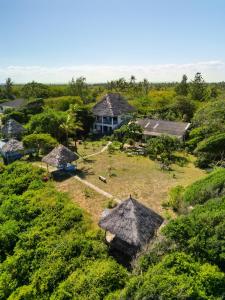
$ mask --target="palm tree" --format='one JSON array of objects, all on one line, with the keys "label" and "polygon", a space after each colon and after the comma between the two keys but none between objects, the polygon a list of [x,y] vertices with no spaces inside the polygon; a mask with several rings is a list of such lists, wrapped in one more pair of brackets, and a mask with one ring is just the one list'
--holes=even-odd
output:
[{"label": "palm tree", "polygon": [[68,115],[65,123],[63,124],[62,125],[63,130],[64,129],[66,133],[67,143],[68,145],[68,139],[69,135],[72,135],[74,137],[74,141],[75,151],[77,151],[77,132],[83,129],[82,123],[79,121],[78,117],[79,107],[76,103],[75,105],[70,105],[70,107],[68,111]]}]

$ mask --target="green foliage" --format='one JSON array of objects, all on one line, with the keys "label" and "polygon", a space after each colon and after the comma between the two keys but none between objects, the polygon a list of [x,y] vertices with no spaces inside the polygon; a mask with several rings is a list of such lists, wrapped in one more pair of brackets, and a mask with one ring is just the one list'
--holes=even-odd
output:
[{"label": "green foliage", "polygon": [[32,134],[28,135],[23,138],[23,143],[26,149],[33,149],[36,151],[37,155],[42,154],[46,154],[52,150],[57,144],[57,141],[51,135],[47,134],[43,134],[39,133],[41,134]]},{"label": "green foliage", "polygon": [[82,104],[82,101],[80,97],[78,96],[63,96],[61,97],[48,98],[44,100],[45,106],[46,106],[52,109],[59,111],[67,111],[69,108],[71,104],[75,104],[80,105]]},{"label": "green foliage", "polygon": [[199,259],[218,265],[224,272],[225,268],[225,202],[225,198],[211,199],[203,205],[199,205],[191,211],[189,215],[180,217],[169,222],[164,229],[166,236],[175,242],[177,246],[177,248],[191,254]]},{"label": "green foliage", "polygon": [[205,83],[201,74],[202,73],[198,73],[200,72],[196,73],[194,80],[191,82],[190,89],[191,98],[194,100],[202,101],[206,100],[209,95],[208,94],[207,87]]},{"label": "green foliage", "polygon": [[49,134],[55,138],[59,141],[63,136],[64,135],[63,130],[60,129],[61,124],[65,122],[66,118],[66,113],[62,112],[57,112],[48,108],[41,113],[36,115],[33,115],[27,125],[27,128],[30,133],[45,133]]},{"label": "green foliage", "polygon": [[11,299],[15,300],[30,299],[34,300],[45,299],[101,299],[110,292],[123,287],[128,273],[107,255],[107,248],[100,233],[96,231],[90,231],[89,221],[84,218],[82,211],[69,200],[65,194],[57,192],[51,184],[42,182],[43,170],[34,167],[26,163],[18,162],[7,166],[4,172],[0,174],[0,194],[4,193],[5,197],[1,197],[0,216],[0,299]]},{"label": "green foliage", "polygon": [[7,78],[5,84],[3,92],[4,93],[4,97],[8,99],[13,99],[13,83],[11,79],[12,78]]},{"label": "green foliage", "polygon": [[22,97],[27,98],[47,98],[49,95],[49,88],[48,86],[41,83],[38,83],[33,81],[33,82],[28,83],[23,86],[21,91]]},{"label": "green foliage", "polygon": [[127,141],[125,140],[131,139],[135,141],[137,141],[141,139],[143,130],[142,130],[141,126],[132,121],[132,122],[129,123],[121,126],[120,128],[114,131],[114,137],[120,141],[120,142],[124,143]]},{"label": "green foliage", "polygon": [[12,119],[13,119],[20,123],[25,123],[27,121],[27,117],[25,115],[22,111],[18,111],[14,110],[12,111],[5,111],[3,116],[2,118],[2,122],[5,123],[6,123],[7,120]]},{"label": "green foliage", "polygon": [[219,133],[221,134],[216,134],[211,136],[199,143],[197,147],[196,148],[195,152],[198,153],[198,152],[209,153],[215,156],[215,157],[219,156],[220,157],[223,155],[225,147],[225,133]]},{"label": "green foliage", "polygon": [[178,185],[170,190],[169,193],[168,205],[175,211],[179,211],[181,208],[183,200],[184,187],[180,185]]},{"label": "green foliage", "polygon": [[88,94],[88,88],[86,82],[86,78],[84,77],[79,77],[75,81],[73,77],[70,83],[69,82],[69,87],[68,92],[69,90],[69,95],[74,96],[79,96],[84,102],[85,104],[85,101],[84,101]]},{"label": "green foliage", "polygon": [[219,100],[217,101],[209,102],[203,106],[199,108],[195,115],[193,119],[193,125],[196,127],[204,126],[211,127],[215,133],[217,131],[222,131],[225,127],[225,101],[223,100]]},{"label": "green foliage", "polygon": [[188,95],[189,90],[189,86],[187,82],[188,78],[186,75],[183,75],[182,80],[175,88],[175,90],[177,94],[177,95],[186,96]]},{"label": "green foliage", "polygon": [[159,137],[150,138],[148,141],[146,149],[147,153],[151,159],[160,161],[163,164],[167,166],[171,164],[171,163],[175,161],[175,157],[172,152],[179,150],[181,147],[181,142],[176,138],[168,136],[161,136]]},{"label": "green foliage", "polygon": [[139,300],[144,299],[213,299],[220,299],[225,290],[225,277],[224,273],[220,272],[218,268],[207,263],[203,264],[198,263],[190,256],[182,252],[175,252],[175,253],[165,256],[161,262],[149,268],[147,272],[143,274],[132,278],[128,283],[125,289],[120,295],[112,294],[107,299],[116,299],[120,300],[131,299]]},{"label": "green foliage", "polygon": [[189,204],[192,205],[205,203],[209,199],[221,196],[225,194],[225,171],[224,169],[220,169],[213,172],[206,177],[197,181],[185,189],[183,196],[184,201]]},{"label": "green foliage", "polygon": [[108,147],[108,151],[109,153],[113,153],[113,152],[121,150],[123,146],[123,144],[117,141],[113,141]]},{"label": "green foliage", "polygon": [[127,275],[126,271],[114,261],[107,259],[103,260],[100,260],[92,263],[83,269],[84,270],[80,269],[71,274],[66,281],[59,285],[59,287],[50,299],[54,300],[58,300],[75,299],[79,300],[86,299],[94,299],[92,300],[102,299],[110,292],[118,289],[124,286],[126,281]]}]

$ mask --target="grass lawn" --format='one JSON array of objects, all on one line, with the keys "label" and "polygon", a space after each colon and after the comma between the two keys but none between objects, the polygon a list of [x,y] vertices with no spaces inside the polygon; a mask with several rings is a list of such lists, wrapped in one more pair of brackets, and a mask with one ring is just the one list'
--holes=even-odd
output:
[{"label": "grass lawn", "polygon": [[107,143],[107,141],[96,141],[92,142],[82,142],[82,144],[78,144],[78,152],[81,157],[86,156],[100,151]]},{"label": "grass lawn", "polygon": [[[163,208],[161,204],[167,199],[168,192],[170,188],[179,185],[185,186],[204,176],[205,172],[193,166],[193,158],[189,157],[190,162],[184,167],[172,166],[173,171],[169,172],[160,170],[158,163],[152,161],[148,158],[139,156],[129,157],[124,153],[119,152],[109,155],[107,151],[99,155],[92,157],[86,161],[78,161],[78,168],[82,177],[102,189],[110,193],[114,196],[120,199],[127,199],[130,194],[137,199],[157,212],[162,213]],[[107,178],[107,183],[101,182],[98,178],[99,174]],[[97,201],[94,205],[98,205]]]},{"label": "grass lawn", "polygon": [[90,215],[92,220],[93,220],[93,225],[96,225],[98,222],[102,212],[107,206],[109,199],[99,194],[83,184],[79,182],[75,179],[71,178],[61,182],[55,182],[57,189],[63,192],[66,192],[74,202],[79,204],[81,208],[82,208]]}]

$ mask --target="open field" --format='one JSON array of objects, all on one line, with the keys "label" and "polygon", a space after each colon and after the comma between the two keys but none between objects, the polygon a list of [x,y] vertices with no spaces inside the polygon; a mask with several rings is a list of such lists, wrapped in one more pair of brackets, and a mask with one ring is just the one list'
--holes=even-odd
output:
[{"label": "open field", "polygon": [[[120,199],[126,199],[131,195],[146,205],[159,213],[163,214],[162,203],[167,199],[168,191],[173,187],[177,185],[187,185],[204,176],[205,172],[193,166],[193,158],[189,157],[190,162],[185,167],[173,166],[173,172],[162,171],[157,163],[145,157],[139,156],[128,157],[125,153],[118,152],[114,154],[109,154],[106,150],[104,153],[91,157],[86,160],[79,160],[77,165],[78,169],[78,175],[82,178],[90,182],[105,191]],[[106,207],[109,200],[77,181],[73,177],[56,184],[58,189],[62,191],[68,192],[71,198],[90,213],[95,223],[97,222],[104,207]],[[101,182],[98,178],[99,174],[107,178],[107,183]]]},{"label": "open field", "polygon": [[90,216],[93,221],[93,225],[96,225],[98,222],[102,212],[107,206],[109,199],[92,190],[92,189],[77,181],[75,178],[72,177],[62,182],[57,182],[55,183],[58,190],[63,191],[61,192],[66,192],[72,200],[80,205]]},{"label": "open field", "polygon": [[[124,153],[116,153],[111,155],[105,152],[86,161],[82,161],[78,163],[78,168],[80,171],[80,175],[85,179],[120,199],[126,199],[130,194],[150,207],[158,212],[162,211],[161,203],[167,199],[167,194],[170,188],[179,184],[185,186],[197,180],[205,174],[202,170],[194,167],[193,163],[190,163],[184,167],[173,166],[173,171],[169,172],[160,170],[159,165],[145,157],[137,156],[133,157],[129,157]],[[107,178],[107,183],[101,182],[98,178],[99,174]]]}]

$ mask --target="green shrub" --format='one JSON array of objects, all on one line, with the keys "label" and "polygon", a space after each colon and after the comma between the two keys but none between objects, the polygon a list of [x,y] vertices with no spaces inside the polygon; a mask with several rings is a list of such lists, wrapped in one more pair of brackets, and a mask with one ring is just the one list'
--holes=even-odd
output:
[{"label": "green shrub", "polygon": [[180,209],[183,202],[183,199],[184,187],[180,185],[178,185],[170,190],[169,193],[168,205],[175,211],[178,211]]},{"label": "green shrub", "polygon": [[225,193],[225,169],[220,169],[211,173],[211,174],[204,178],[197,181],[191,185],[186,188],[183,194],[184,203],[185,202],[191,205],[200,204],[201,204],[212,198],[213,198],[224,195]]}]

